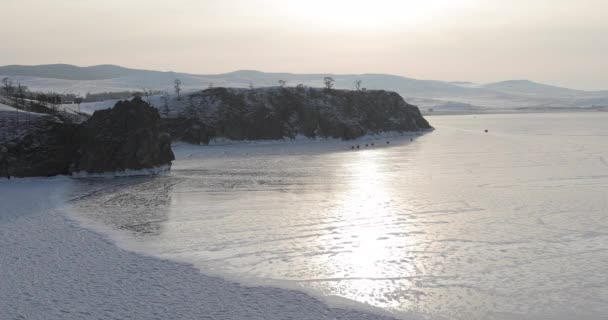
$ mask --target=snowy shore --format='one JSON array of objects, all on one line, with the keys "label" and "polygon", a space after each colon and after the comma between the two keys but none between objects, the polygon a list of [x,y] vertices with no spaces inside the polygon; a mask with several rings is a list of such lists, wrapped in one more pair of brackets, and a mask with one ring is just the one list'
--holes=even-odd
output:
[{"label": "snowy shore", "polygon": [[106,237],[81,227],[57,209],[73,195],[67,195],[71,180],[67,178],[37,178],[0,181],[0,272],[0,319],[248,319],[378,319],[383,317],[350,310],[331,308],[303,293],[268,287],[247,287],[218,278],[206,276],[191,266],[141,255],[120,249]]},{"label": "snowy shore", "polygon": [[[0,319],[378,319],[377,312],[366,304],[392,311],[391,316],[401,318],[488,320],[605,319],[608,312],[606,193],[608,187],[605,114],[450,116],[433,118],[437,131],[419,136],[365,137],[359,140],[234,142],[218,141],[212,146],[173,145],[177,159],[169,175],[108,179],[74,179],[68,178],[0,180]],[[357,305],[336,303],[335,296],[361,302]]]}]

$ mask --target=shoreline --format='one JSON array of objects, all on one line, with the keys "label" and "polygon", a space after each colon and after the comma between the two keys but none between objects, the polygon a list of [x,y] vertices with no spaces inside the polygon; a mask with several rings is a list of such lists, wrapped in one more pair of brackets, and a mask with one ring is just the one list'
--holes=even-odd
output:
[{"label": "shoreline", "polygon": [[600,113],[608,112],[608,107],[601,109],[594,109],[590,108],[586,109],[580,108],[565,108],[541,109],[499,109],[501,108],[467,111],[447,111],[421,112],[422,116],[426,117],[429,116],[453,116],[476,115],[498,115],[521,114],[546,114],[591,113],[595,112]]},{"label": "shoreline", "polygon": [[[0,216],[3,231],[0,235],[0,247],[6,248],[0,259],[3,270],[0,281],[0,319],[80,319],[84,318],[183,319],[284,319],[288,318],[309,319],[392,319],[384,316],[352,309],[333,308],[304,292],[265,286],[248,286],[202,273],[192,265],[144,255],[121,248],[108,236],[85,227],[59,209],[68,200],[65,194],[71,179],[59,178],[32,178],[0,183],[1,199],[6,208]],[[36,202],[20,195],[25,189],[42,196]]]}]

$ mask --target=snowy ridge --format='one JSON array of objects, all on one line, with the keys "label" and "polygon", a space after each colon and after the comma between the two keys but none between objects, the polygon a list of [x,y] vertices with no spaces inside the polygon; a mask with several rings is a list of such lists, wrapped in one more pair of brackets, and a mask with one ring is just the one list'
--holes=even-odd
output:
[{"label": "snowy ridge", "polygon": [[[417,100],[426,102],[418,106],[425,108],[436,108],[446,112],[490,112],[500,109],[551,107],[586,108],[608,102],[608,91],[591,91],[577,90],[541,84],[525,80],[512,80],[488,84],[475,84],[467,82],[452,82],[414,79],[386,74],[348,74],[342,75],[316,74],[267,73],[258,71],[244,70],[214,75],[196,75],[184,73],[150,71],[129,69],[116,66],[108,66],[118,69],[109,73],[104,72],[98,80],[70,80],[41,77],[19,75],[10,77],[16,82],[20,82],[35,90],[44,91],[69,92],[83,95],[87,92],[100,92],[150,89],[173,92],[172,85],[174,79],[179,78],[182,82],[183,92],[201,90],[210,86],[243,88],[276,86],[278,80],[286,80],[288,88],[300,84],[313,87],[322,87],[324,76],[332,76],[335,80],[335,89],[353,89],[355,80],[362,80],[366,89],[383,89],[397,92],[410,102]],[[483,110],[451,110],[449,102],[480,106]]]}]

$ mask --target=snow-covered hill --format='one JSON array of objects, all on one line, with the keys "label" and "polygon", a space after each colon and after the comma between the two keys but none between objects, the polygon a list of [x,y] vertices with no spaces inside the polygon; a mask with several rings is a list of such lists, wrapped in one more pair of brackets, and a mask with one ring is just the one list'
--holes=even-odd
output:
[{"label": "snow-covered hill", "polygon": [[518,95],[526,95],[540,97],[547,97],[549,96],[565,98],[569,97],[574,98],[585,96],[595,96],[608,95],[608,91],[591,92],[571,89],[537,83],[527,80],[511,80],[507,81],[504,81],[482,85],[482,88]]},{"label": "snow-covered hill", "polygon": [[357,80],[362,81],[362,87],[369,89],[382,89],[398,92],[407,101],[415,104],[422,101],[422,110],[432,108],[445,111],[466,112],[462,105],[476,106],[472,112],[483,110],[557,108],[586,108],[605,105],[608,101],[608,91],[582,91],[541,84],[526,80],[513,80],[487,84],[476,84],[468,82],[453,82],[413,79],[399,76],[383,74],[312,74],[268,73],[251,70],[242,70],[218,75],[205,75],[132,69],[110,65],[104,65],[89,67],[79,67],[68,65],[45,65],[41,66],[12,66],[0,67],[0,77],[10,77],[12,81],[19,82],[33,90],[81,94],[101,92],[150,89],[172,92],[174,79],[181,79],[183,91],[196,91],[210,87],[234,87],[239,88],[276,86],[279,80],[287,81],[287,86],[302,85],[321,88],[325,76],[331,76],[335,81],[335,89],[353,89]]}]

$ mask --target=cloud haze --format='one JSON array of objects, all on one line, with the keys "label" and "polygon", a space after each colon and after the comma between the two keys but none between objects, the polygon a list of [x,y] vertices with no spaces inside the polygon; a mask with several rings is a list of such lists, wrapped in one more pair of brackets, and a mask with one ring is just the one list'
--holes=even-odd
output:
[{"label": "cloud haze", "polygon": [[312,73],[388,73],[423,79],[462,80],[481,82],[523,78],[581,89],[608,89],[608,20],[604,17],[608,9],[608,0],[428,0],[424,1],[404,0],[347,1],[213,0],[142,1],[112,0],[97,1],[81,0],[3,0],[0,12],[2,45],[0,51],[0,65],[19,64],[66,63],[88,65],[111,63],[131,67],[199,73],[217,73],[243,69],[284,72]]}]

